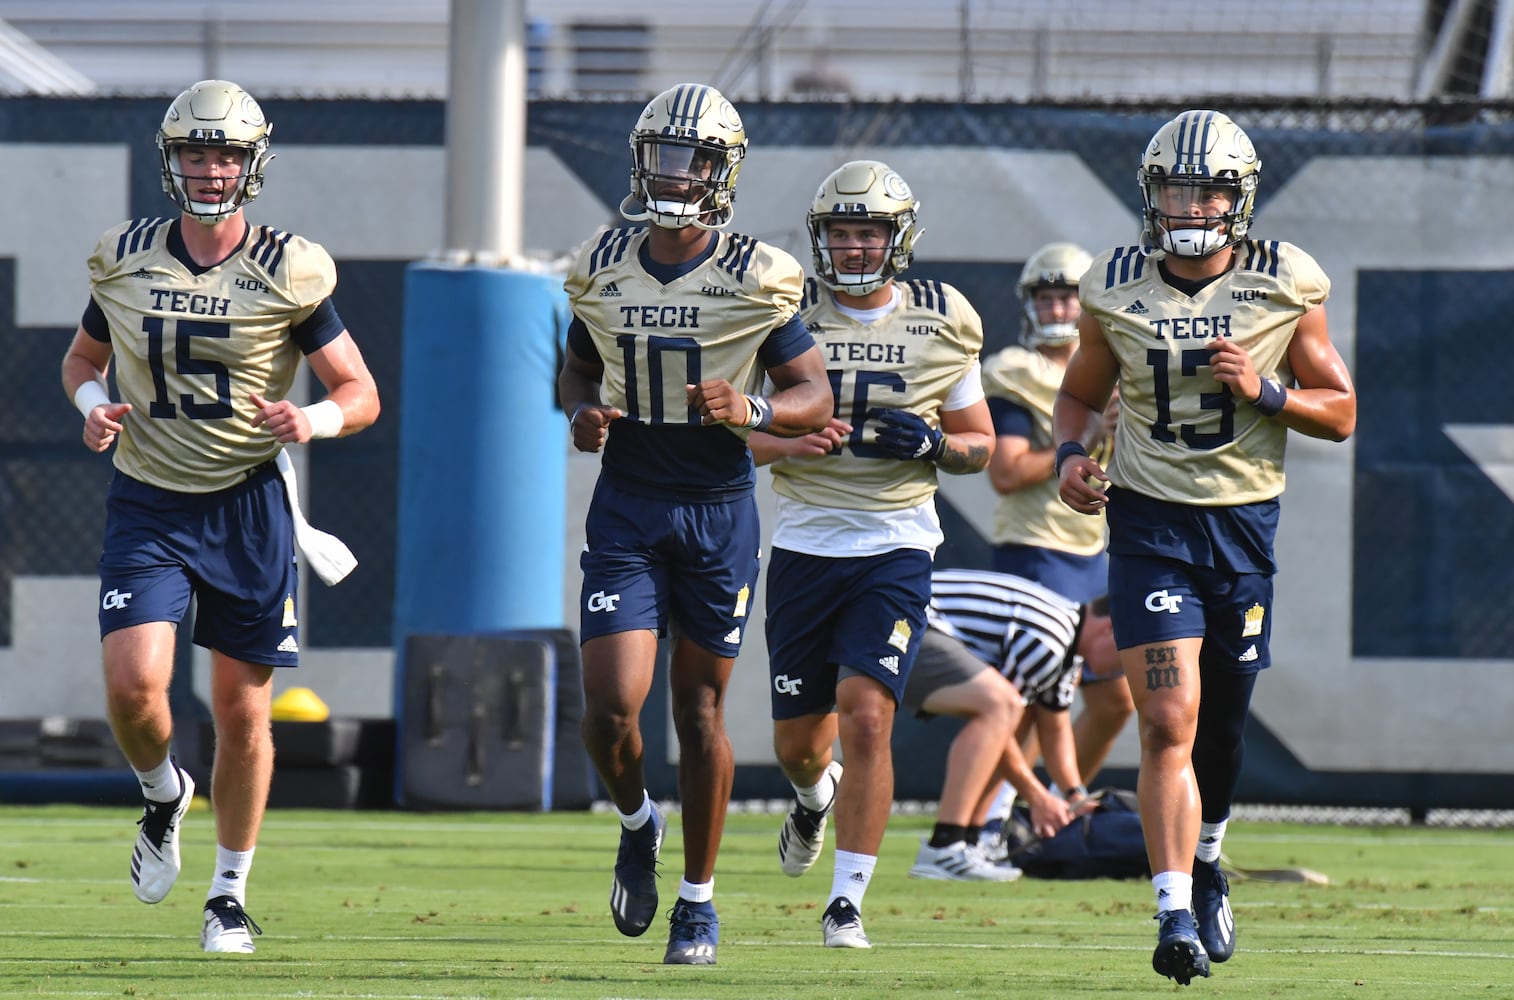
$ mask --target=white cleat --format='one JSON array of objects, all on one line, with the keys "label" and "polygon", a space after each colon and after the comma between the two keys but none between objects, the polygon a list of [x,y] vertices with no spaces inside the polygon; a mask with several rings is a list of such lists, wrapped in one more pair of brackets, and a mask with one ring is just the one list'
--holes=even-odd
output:
[{"label": "white cleat", "polygon": [[830,805],[824,810],[812,810],[795,801],[792,805],[780,833],[778,850],[781,868],[790,877],[800,877],[812,867],[822,851],[828,817],[835,804],[835,796],[843,771],[842,764],[833,760],[827,767],[821,781],[828,777],[833,781],[833,794]]},{"label": "white cleat", "polygon": [[823,942],[825,947],[834,948],[871,949],[871,943],[864,930],[859,911],[844,897],[837,897],[827,908],[822,918]]},{"label": "white cleat", "polygon": [[252,934],[262,934],[261,929],[245,912],[241,904],[232,896],[222,895],[206,901],[201,936],[201,944],[203,951],[211,953],[253,953],[255,949]]},{"label": "white cleat", "polygon": [[138,899],[149,904],[160,902],[173,888],[181,868],[179,841],[180,826],[193,798],[195,786],[189,774],[182,769],[178,769],[182,790],[178,799],[167,804],[146,799],[132,856],[130,871],[134,892]]}]

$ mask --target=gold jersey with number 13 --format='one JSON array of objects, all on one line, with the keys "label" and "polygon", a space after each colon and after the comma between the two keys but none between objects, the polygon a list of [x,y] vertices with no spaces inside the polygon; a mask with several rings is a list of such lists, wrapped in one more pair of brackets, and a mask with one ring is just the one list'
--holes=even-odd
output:
[{"label": "gold jersey with number 13", "polygon": [[1227,337],[1249,352],[1256,373],[1290,386],[1294,379],[1286,356],[1298,318],[1328,298],[1330,282],[1313,258],[1296,246],[1278,241],[1246,240],[1237,245],[1235,266],[1191,297],[1165,282],[1156,270],[1157,257],[1146,258],[1136,246],[1115,248],[1096,257],[1079,286],[1082,310],[1098,320],[1119,365],[1120,405],[1114,455],[1107,471],[1113,484],[1160,500],[1202,506],[1233,506],[1270,499],[1283,493],[1286,426],[1260,413],[1211,376],[1206,343]]}]

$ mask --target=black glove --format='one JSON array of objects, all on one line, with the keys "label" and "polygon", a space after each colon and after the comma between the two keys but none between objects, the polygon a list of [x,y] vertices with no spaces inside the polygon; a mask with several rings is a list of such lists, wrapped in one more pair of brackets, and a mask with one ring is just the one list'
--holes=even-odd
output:
[{"label": "black glove", "polygon": [[924,419],[913,412],[897,409],[881,409],[876,412],[878,426],[875,437],[877,445],[889,456],[903,460],[921,459],[935,463],[946,451],[946,435],[941,431],[928,425]]}]

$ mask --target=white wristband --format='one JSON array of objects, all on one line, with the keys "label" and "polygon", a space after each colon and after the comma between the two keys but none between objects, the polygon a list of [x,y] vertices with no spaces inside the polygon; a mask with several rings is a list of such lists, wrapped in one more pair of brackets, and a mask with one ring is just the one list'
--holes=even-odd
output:
[{"label": "white wristband", "polygon": [[74,394],[73,401],[76,407],[86,419],[95,407],[102,405],[109,405],[111,401],[103,385],[97,379],[87,379],[79,385]]},{"label": "white wristband", "polygon": [[300,408],[310,422],[312,439],[325,439],[339,436],[344,426],[345,420],[341,406],[332,400],[327,399]]}]

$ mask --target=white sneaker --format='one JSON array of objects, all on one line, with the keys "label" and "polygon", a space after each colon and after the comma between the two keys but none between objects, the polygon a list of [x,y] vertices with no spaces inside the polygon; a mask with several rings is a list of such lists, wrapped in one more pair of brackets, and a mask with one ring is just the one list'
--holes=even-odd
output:
[{"label": "white sneaker", "polygon": [[159,902],[166,897],[174,885],[181,868],[179,841],[180,826],[193,798],[195,786],[189,774],[182,769],[177,769],[182,788],[178,799],[168,804],[145,799],[142,819],[138,820],[139,830],[133,850],[130,871],[134,892],[139,900],[151,904]]},{"label": "white sneaker", "polygon": [[813,865],[822,851],[828,817],[835,804],[835,797],[843,771],[842,764],[833,760],[822,775],[822,782],[827,776],[833,781],[833,795],[829,806],[824,810],[811,810],[795,800],[780,832],[778,850],[781,868],[786,875],[797,877],[806,873]]},{"label": "white sneaker", "polygon": [[240,902],[228,894],[207,900],[203,915],[204,919],[201,934],[201,946],[204,951],[212,953],[253,953],[255,949],[251,934],[262,934],[261,929],[245,912]]},{"label": "white sneaker", "polygon": [[928,841],[923,841],[915,862],[909,872],[910,878],[996,882],[1006,882],[1018,879],[1023,874],[1020,869],[1007,865],[996,864],[989,860],[978,846],[959,841],[944,848],[932,848]]},{"label": "white sneaker", "polygon": [[859,913],[845,897],[837,897],[827,908],[822,917],[823,941],[825,947],[837,948],[870,949],[872,944],[864,931]]}]

